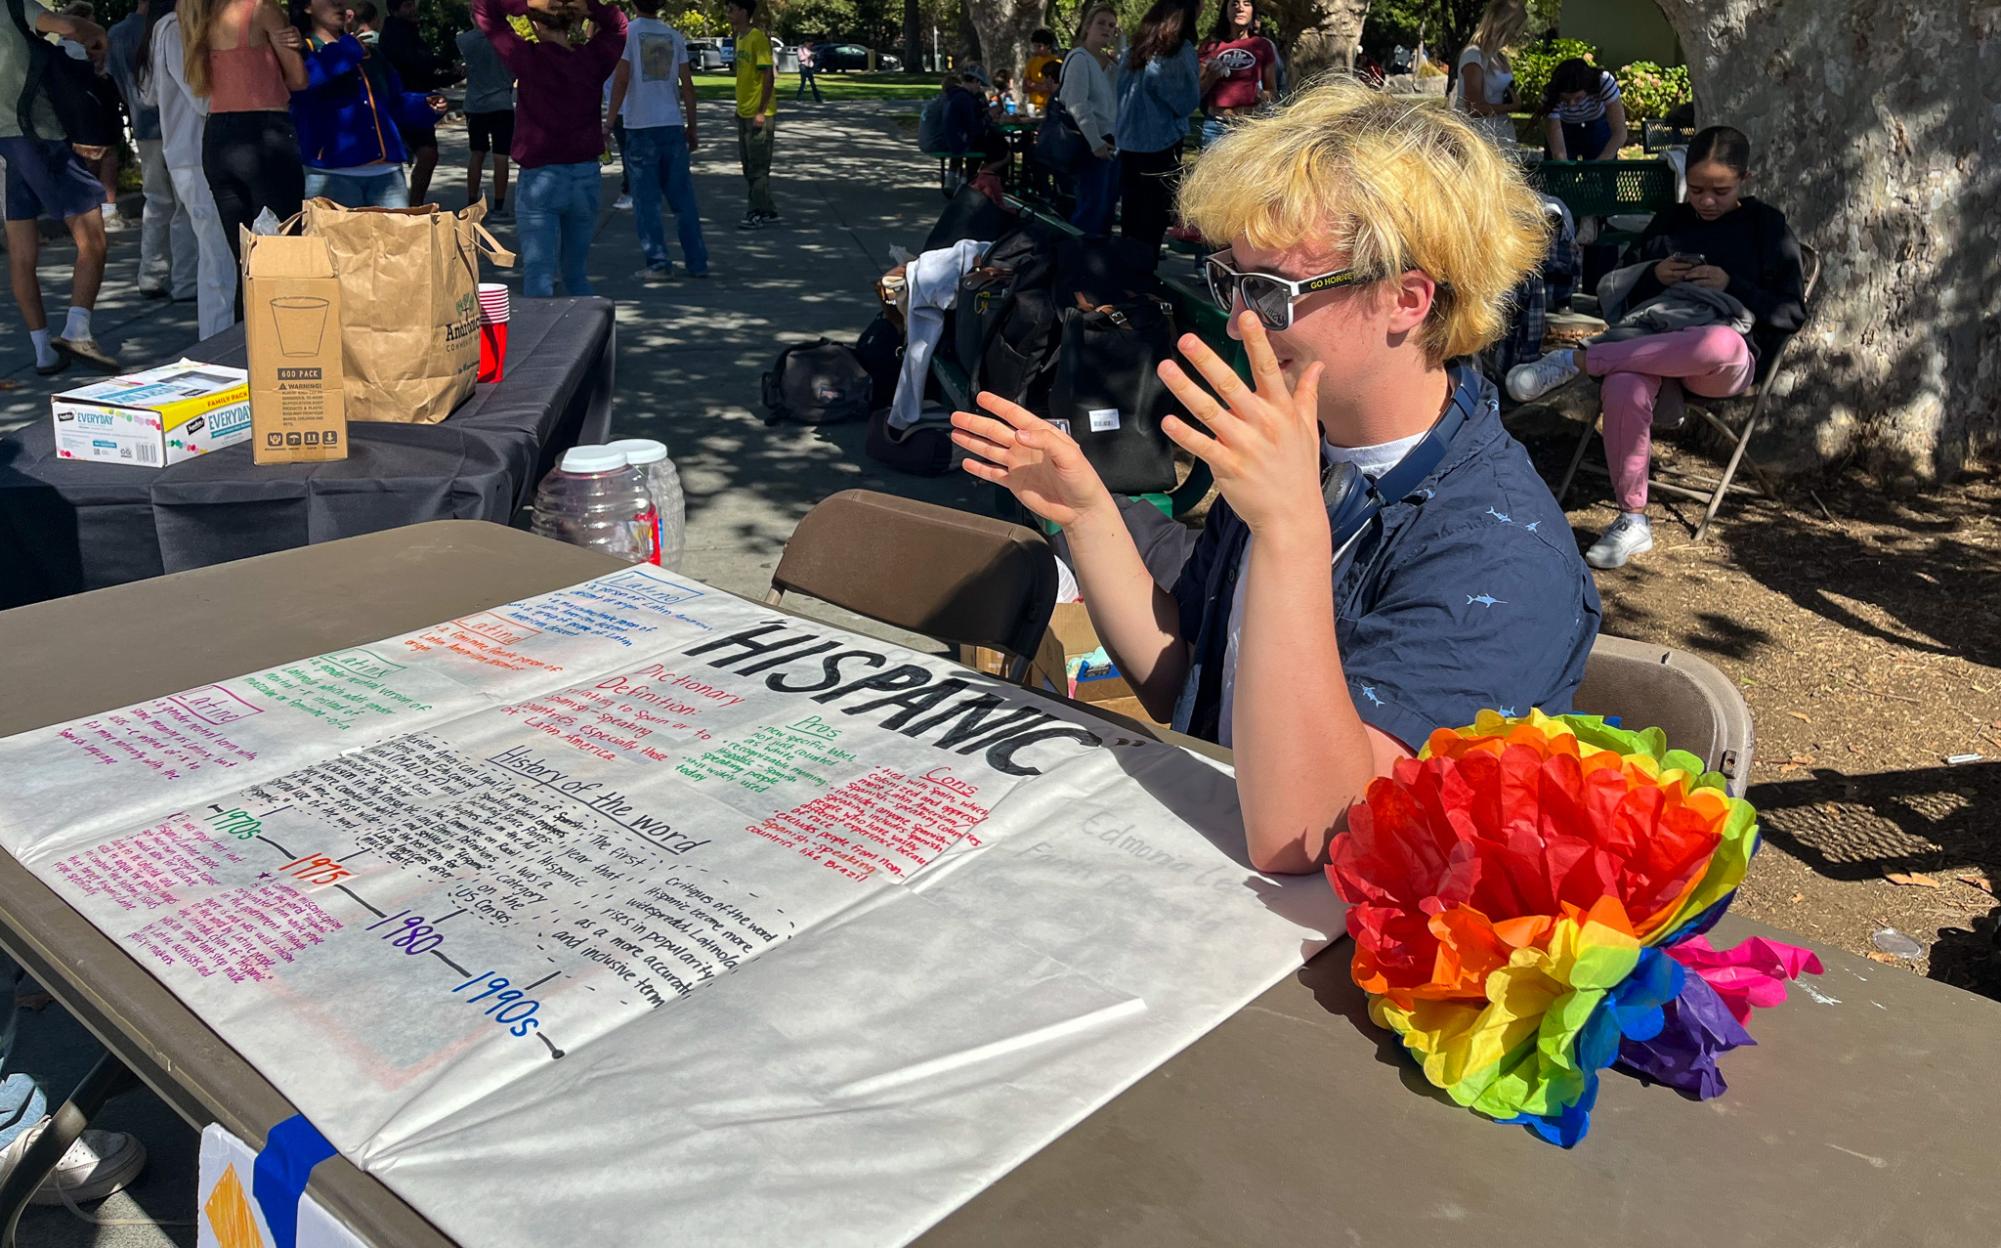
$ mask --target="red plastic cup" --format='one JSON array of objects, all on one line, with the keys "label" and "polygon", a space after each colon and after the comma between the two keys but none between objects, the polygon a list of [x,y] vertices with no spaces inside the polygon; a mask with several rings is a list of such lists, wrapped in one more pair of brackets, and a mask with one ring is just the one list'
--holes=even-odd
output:
[{"label": "red plastic cup", "polygon": [[483,321],[479,330],[480,358],[477,381],[484,383],[497,383],[503,379],[508,337],[508,323],[504,321]]}]

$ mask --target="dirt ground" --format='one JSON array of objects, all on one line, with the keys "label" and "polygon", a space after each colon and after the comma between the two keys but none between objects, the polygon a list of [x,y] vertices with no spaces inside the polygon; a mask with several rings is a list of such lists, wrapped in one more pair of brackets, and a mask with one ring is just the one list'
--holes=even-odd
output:
[{"label": "dirt ground", "polygon": [[[1751,791],[1766,842],[1736,903],[1737,913],[2001,999],[2001,911],[1993,891],[2001,873],[2001,471],[1986,467],[1931,495],[1889,496],[1857,471],[1810,485],[1784,485],[1779,503],[1732,499],[1702,545],[1691,540],[1701,505],[1655,497],[1655,550],[1623,569],[1598,575],[1606,632],[1695,651],[1738,682],[1753,712],[1756,736]],[[1548,412],[1523,408],[1508,419],[1550,481],[1559,480],[1581,426]],[[1567,503],[1582,546],[1614,518],[1604,477],[1581,476]],[[1876,936],[1885,928],[1907,935],[1923,949],[1915,958],[1883,951]],[[1668,444],[1657,449],[1662,462],[1703,462],[1703,448]]]}]

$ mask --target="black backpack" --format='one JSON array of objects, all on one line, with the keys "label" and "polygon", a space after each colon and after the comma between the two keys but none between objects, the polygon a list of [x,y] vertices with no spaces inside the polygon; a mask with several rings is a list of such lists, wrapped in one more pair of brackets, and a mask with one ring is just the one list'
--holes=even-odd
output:
[{"label": "black backpack", "polygon": [[789,422],[818,425],[866,419],[872,409],[874,385],[870,374],[851,348],[823,337],[814,342],[791,345],[779,354],[772,370],[762,376],[762,401],[770,413],[766,424]]},{"label": "black backpack", "polygon": [[971,391],[989,390],[1017,403],[1032,405],[1057,348],[1060,308],[1056,287],[1057,247],[1042,231],[1023,225],[997,239],[979,264],[960,278],[954,309],[954,355],[968,377]]},{"label": "black backpack", "polygon": [[889,406],[893,400],[900,374],[905,343],[904,334],[886,312],[878,314],[857,340],[854,347],[856,357],[871,379],[871,411]]}]

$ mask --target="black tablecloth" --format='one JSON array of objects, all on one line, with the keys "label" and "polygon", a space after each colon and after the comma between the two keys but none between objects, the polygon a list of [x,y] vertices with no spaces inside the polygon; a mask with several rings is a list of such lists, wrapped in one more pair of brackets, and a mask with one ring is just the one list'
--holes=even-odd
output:
[{"label": "black tablecloth", "polygon": [[[470,518],[509,523],[562,451],[575,444],[604,441],[609,429],[615,347],[613,304],[604,298],[516,300],[504,382],[482,386],[444,422],[430,426],[358,421],[349,426],[349,459],[333,463],[255,466],[249,440],[160,470],[57,458],[47,416],[0,441],[0,607],[8,607],[265,553],[437,519]],[[194,346],[187,354],[196,360],[242,367],[246,359],[241,325]]]}]

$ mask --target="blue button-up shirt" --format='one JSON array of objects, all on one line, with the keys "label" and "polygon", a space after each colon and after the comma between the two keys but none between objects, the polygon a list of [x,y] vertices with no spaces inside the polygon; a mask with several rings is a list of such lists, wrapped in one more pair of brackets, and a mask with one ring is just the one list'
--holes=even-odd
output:
[{"label": "blue button-up shirt", "polygon": [[1126,68],[1122,60],[1117,87],[1118,104],[1115,125],[1115,140],[1120,151],[1140,153],[1161,152],[1186,140],[1190,118],[1200,105],[1199,68],[1195,45],[1184,42],[1178,51],[1154,58],[1136,72]]},{"label": "blue button-up shirt", "polygon": [[[1471,412],[1434,471],[1405,497],[1391,500],[1339,559],[1334,580],[1337,644],[1350,695],[1362,720],[1415,751],[1435,728],[1467,726],[1482,707],[1523,715],[1533,706],[1552,714],[1568,712],[1600,623],[1599,597],[1562,512],[1523,448],[1501,425],[1494,388],[1476,370],[1462,366],[1453,373]],[[1225,502],[1218,501],[1175,586],[1182,635],[1191,646],[1190,672],[1175,710],[1174,727],[1206,739],[1218,738],[1222,674],[1235,590],[1251,533]]]}]

